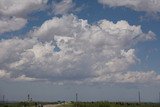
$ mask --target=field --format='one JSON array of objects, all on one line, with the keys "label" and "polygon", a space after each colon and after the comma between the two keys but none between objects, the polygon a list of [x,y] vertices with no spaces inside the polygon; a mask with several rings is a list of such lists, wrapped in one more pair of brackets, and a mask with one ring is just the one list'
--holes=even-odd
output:
[{"label": "field", "polygon": [[[72,102],[64,104],[57,105],[57,106],[53,104],[57,104],[54,102],[55,103],[49,103],[45,102],[47,103],[42,102],[44,103],[40,103],[44,105],[51,104],[50,105],[52,104],[54,106],[52,107],[160,107],[160,103],[130,103],[116,102],[118,103],[112,102],[77,102],[79,103]],[[20,103],[10,103],[2,104],[1,102],[0,107],[40,107],[38,106],[39,105],[35,106],[36,103],[19,102]],[[44,107],[46,106],[42,106]],[[53,106],[51,106],[49,106],[51,107]]]},{"label": "field", "polygon": [[11,102],[13,103],[9,102],[11,103],[0,103],[0,107],[40,107],[40,105],[41,105],[53,104],[51,105],[56,104],[59,102]]},{"label": "field", "polygon": [[22,102],[14,102],[10,103],[0,103],[0,107],[33,107],[33,105],[36,105],[34,103]]},{"label": "field", "polygon": [[70,106],[66,105],[67,106],[61,106],[63,107],[160,107],[160,103],[127,103],[119,102],[115,103],[111,102],[79,102],[77,103],[71,103]]}]

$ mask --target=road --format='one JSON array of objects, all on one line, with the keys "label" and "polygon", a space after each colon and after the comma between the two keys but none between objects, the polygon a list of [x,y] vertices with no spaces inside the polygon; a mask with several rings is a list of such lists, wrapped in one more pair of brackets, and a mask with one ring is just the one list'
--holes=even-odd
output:
[{"label": "road", "polygon": [[49,104],[47,105],[42,106],[45,107],[57,107],[63,104]]}]

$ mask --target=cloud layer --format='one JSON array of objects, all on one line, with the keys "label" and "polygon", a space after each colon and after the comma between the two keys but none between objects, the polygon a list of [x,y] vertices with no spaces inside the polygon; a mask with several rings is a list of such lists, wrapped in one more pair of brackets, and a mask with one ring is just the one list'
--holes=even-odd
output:
[{"label": "cloud layer", "polygon": [[140,26],[130,25],[125,21],[119,21],[116,23],[106,20],[101,20],[96,23],[92,25],[88,24],[87,20],[79,19],[75,16],[71,14],[72,15],[64,15],[60,18],[56,17],[46,21],[38,28],[31,31],[26,38],[22,39],[18,38],[9,39],[0,41],[0,78],[20,81],[24,80],[27,81],[31,81],[40,80],[49,81],[57,83],[66,83],[70,82],[75,83],[109,83],[107,82],[116,83],[132,83],[139,82],[139,83],[160,81],[160,76],[154,71],[129,71],[129,67],[135,64],[141,60],[136,56],[136,50],[133,48],[137,43],[152,40],[155,38],[155,34],[150,31],[147,33],[143,33]]},{"label": "cloud layer", "polygon": [[120,7],[122,6],[130,8],[136,11],[142,11],[152,13],[159,13],[160,11],[160,1],[158,0],[98,0],[99,3],[110,6],[111,7]]}]

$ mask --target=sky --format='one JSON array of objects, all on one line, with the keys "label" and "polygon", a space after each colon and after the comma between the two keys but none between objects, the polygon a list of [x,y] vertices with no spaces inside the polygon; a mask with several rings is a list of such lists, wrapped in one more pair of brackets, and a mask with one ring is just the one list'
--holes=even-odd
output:
[{"label": "sky", "polygon": [[10,101],[26,101],[28,93],[36,101],[56,101],[60,100],[71,101],[75,101],[75,94],[78,93],[78,101],[125,101],[134,102],[138,101],[138,93],[140,90],[141,96],[141,100],[145,102],[159,102],[160,82],[160,29],[160,0],[0,0],[0,100],[2,100],[2,96],[5,95],[5,100]]}]

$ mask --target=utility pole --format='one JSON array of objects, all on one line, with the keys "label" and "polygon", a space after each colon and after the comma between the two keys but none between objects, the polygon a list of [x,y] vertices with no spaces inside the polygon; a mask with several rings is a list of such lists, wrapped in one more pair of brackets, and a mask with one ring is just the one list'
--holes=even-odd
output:
[{"label": "utility pole", "polygon": [[5,95],[2,96],[3,103],[5,103]]},{"label": "utility pole", "polygon": [[160,102],[160,91],[159,93],[159,104]]},{"label": "utility pole", "polygon": [[30,100],[30,95],[28,93],[28,103]]},{"label": "utility pole", "polygon": [[76,103],[78,100],[78,93],[76,93]]},{"label": "utility pole", "polygon": [[78,97],[78,93],[76,93],[76,107],[77,107]]},{"label": "utility pole", "polygon": [[141,99],[140,92],[139,90],[138,95],[139,103],[141,103]]}]

